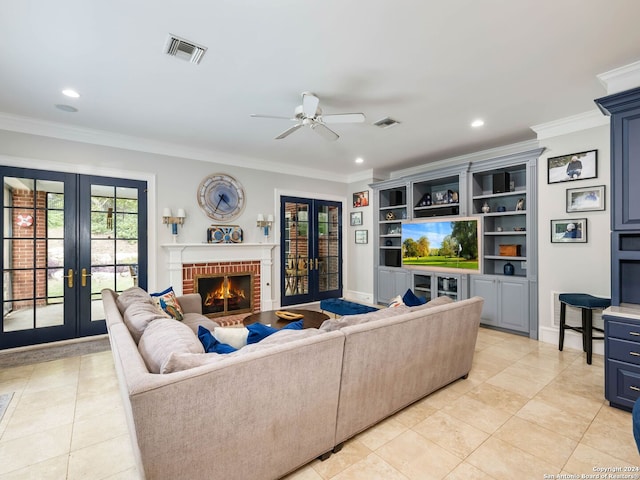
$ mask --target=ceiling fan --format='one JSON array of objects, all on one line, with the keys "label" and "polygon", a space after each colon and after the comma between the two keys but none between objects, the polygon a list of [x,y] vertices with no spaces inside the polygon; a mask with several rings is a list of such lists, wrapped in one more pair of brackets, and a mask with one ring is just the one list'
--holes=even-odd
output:
[{"label": "ceiling fan", "polygon": [[307,126],[327,140],[334,141],[338,139],[339,135],[325,125],[332,123],[360,123],[365,121],[365,115],[361,113],[348,113],[323,115],[319,103],[319,98],[311,92],[302,92],[302,104],[296,107],[293,118],[258,114],[251,114],[250,117],[279,119],[283,119],[298,122],[280,134],[274,139],[282,139],[288,136],[303,126]]}]

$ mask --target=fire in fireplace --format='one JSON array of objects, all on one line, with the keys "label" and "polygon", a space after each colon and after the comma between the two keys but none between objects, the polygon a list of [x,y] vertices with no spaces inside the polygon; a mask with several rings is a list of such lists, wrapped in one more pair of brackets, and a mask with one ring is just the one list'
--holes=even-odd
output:
[{"label": "fire in fireplace", "polygon": [[200,294],[202,301],[202,310],[204,315],[212,317],[241,313],[253,311],[253,275],[250,271],[241,273],[227,274],[215,274],[196,276],[195,281],[195,292]]}]

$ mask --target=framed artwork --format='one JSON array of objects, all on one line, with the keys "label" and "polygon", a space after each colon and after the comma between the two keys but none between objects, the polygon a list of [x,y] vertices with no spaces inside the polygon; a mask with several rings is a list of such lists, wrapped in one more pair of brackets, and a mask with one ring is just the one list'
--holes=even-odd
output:
[{"label": "framed artwork", "polygon": [[569,219],[551,220],[551,243],[587,243],[587,218],[571,218]]},{"label": "framed artwork", "polygon": [[583,180],[593,178],[597,178],[597,150],[592,150],[572,154],[549,158],[547,161],[548,165],[548,184],[570,181]]},{"label": "framed artwork", "polygon": [[353,207],[356,208],[361,207],[365,207],[369,205],[369,194],[368,190],[365,191],[357,192],[353,194]]},{"label": "framed artwork", "polygon": [[350,225],[353,226],[359,226],[363,224],[363,216],[362,212],[351,212],[350,217]]},{"label": "framed artwork", "polygon": [[566,194],[566,212],[602,211],[605,210],[605,185],[600,186],[588,187],[571,189],[567,189]]},{"label": "framed artwork", "polygon": [[368,230],[356,230],[355,233],[355,243],[358,244],[367,244],[368,242]]}]

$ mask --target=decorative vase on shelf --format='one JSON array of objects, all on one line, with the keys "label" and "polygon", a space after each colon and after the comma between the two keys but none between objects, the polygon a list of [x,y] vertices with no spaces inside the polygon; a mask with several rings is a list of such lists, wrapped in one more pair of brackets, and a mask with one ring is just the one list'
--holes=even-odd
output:
[{"label": "decorative vase on shelf", "polygon": [[481,209],[484,214],[491,212],[489,211],[491,210],[489,205],[488,202],[484,202],[484,203]]},{"label": "decorative vase on shelf", "polygon": [[510,276],[514,275],[514,265],[509,262],[508,262],[503,266],[504,275],[508,275]]}]

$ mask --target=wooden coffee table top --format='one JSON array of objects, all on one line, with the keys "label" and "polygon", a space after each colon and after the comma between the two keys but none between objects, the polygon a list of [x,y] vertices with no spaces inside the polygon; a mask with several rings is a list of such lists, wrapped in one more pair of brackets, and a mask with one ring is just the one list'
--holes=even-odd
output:
[{"label": "wooden coffee table top", "polygon": [[[276,310],[265,311],[248,315],[243,321],[244,326],[255,323],[260,323],[271,326],[275,328],[280,329],[292,322],[287,320],[282,319],[275,314]],[[303,328],[319,328],[324,321],[331,317],[328,315],[318,311],[299,309],[279,309],[289,312],[301,314],[303,315]]]}]

